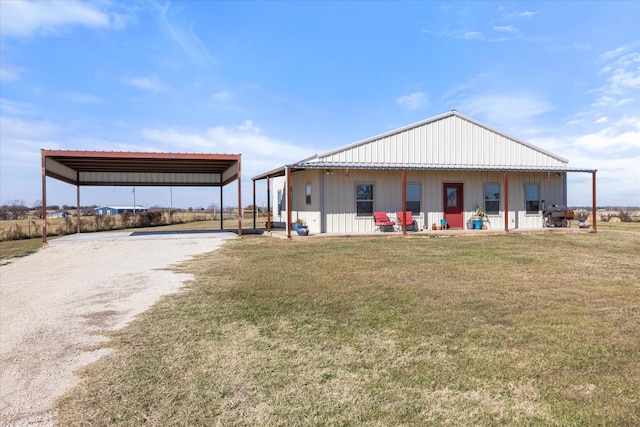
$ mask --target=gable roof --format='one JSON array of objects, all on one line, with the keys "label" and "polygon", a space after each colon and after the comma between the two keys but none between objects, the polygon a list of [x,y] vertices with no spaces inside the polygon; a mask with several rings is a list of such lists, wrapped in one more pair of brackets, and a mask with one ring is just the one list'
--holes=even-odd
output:
[{"label": "gable roof", "polygon": [[[580,169],[567,169],[568,160],[523,141],[505,134],[453,110],[438,116],[356,142],[286,166],[295,169],[330,169],[334,168],[367,169],[463,170],[536,171],[587,171]],[[256,176],[253,180],[280,175],[284,167]]]}]

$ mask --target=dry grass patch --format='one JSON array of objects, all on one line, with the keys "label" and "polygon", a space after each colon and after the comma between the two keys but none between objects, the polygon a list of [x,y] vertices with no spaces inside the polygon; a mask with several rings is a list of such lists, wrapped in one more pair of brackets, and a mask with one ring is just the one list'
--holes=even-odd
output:
[{"label": "dry grass patch", "polygon": [[640,256],[640,229],[632,232],[587,234],[582,233],[395,239],[314,239],[287,241],[258,237],[229,242],[220,250],[179,267],[196,276],[185,292],[165,298],[125,329],[114,334],[110,343],[118,351],[83,371],[83,383],[58,402],[61,425],[497,425],[640,425]]}]

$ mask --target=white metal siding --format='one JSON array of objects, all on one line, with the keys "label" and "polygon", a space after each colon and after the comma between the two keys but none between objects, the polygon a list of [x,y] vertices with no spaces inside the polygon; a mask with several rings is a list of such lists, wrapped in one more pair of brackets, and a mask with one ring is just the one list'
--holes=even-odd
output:
[{"label": "white metal siding", "polygon": [[564,167],[565,163],[539,150],[455,115],[450,116],[355,146],[348,147],[343,150],[319,157],[317,161],[344,163],[389,164],[423,165],[440,166],[444,165],[456,167],[464,166],[473,167]]}]

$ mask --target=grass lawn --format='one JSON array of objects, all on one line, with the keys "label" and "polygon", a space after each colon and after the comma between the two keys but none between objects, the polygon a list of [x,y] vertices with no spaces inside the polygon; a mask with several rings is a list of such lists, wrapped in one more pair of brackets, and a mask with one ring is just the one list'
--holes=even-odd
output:
[{"label": "grass lawn", "polygon": [[125,328],[113,334],[108,344],[118,351],[81,371],[83,382],[57,402],[60,425],[408,425],[640,425],[640,228],[605,229],[597,234],[559,233],[429,238],[313,238],[290,241],[256,236],[226,243],[221,250],[201,256],[178,268],[195,276],[184,292],[168,296]]}]

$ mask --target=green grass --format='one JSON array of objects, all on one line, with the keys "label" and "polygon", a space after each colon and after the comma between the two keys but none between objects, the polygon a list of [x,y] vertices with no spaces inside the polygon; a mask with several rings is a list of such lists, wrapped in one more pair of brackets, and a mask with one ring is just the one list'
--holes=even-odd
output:
[{"label": "green grass", "polygon": [[0,260],[7,260],[11,258],[22,257],[34,253],[43,246],[42,240],[40,237],[35,239],[28,239],[8,241],[0,242]]},{"label": "green grass", "polygon": [[256,236],[226,243],[222,249],[180,266],[180,270],[196,275],[185,291],[165,298],[123,330],[114,333],[109,344],[118,351],[82,371],[82,383],[57,402],[61,425],[522,425],[640,425],[640,229],[628,228],[597,233],[535,234],[433,238],[324,238],[287,241]]}]

